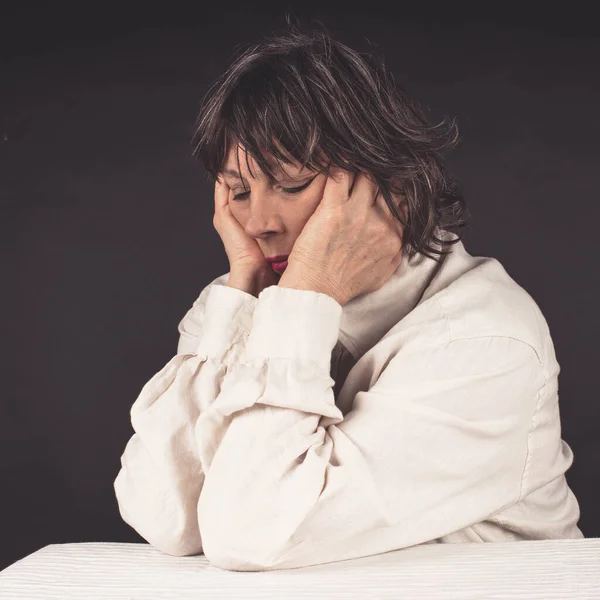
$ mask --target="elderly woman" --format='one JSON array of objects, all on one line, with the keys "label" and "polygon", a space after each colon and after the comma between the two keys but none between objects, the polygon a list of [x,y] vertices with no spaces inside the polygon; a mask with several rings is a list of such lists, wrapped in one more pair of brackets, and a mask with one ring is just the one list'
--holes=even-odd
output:
[{"label": "elderly woman", "polygon": [[243,51],[210,89],[201,106],[195,151],[214,185],[214,225],[223,242],[231,270],[207,284],[180,323],[177,353],[142,389],[130,412],[134,433],[124,451],[114,486],[122,518],[152,545],[170,555],[204,554],[213,564],[226,569],[248,571],[292,568],[373,555],[420,544],[570,538],[581,538],[578,503],[564,478],[574,455],[561,436],[558,396],[558,365],[546,320],[532,297],[512,279],[496,259],[469,255],[459,235],[469,223],[465,202],[441,162],[439,151],[454,145],[458,136],[454,121],[431,125],[414,102],[396,86],[380,60],[359,54],[322,31],[303,32],[295,28]]}]

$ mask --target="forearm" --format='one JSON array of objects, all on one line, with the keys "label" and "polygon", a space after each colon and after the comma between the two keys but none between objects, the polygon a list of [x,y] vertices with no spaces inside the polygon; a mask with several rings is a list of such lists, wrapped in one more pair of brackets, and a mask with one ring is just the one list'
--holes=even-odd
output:
[{"label": "forearm", "polygon": [[292,273],[284,272],[278,283],[279,287],[291,288],[299,290],[306,290],[326,294],[335,300],[340,306],[344,306],[348,301],[347,297],[333,290],[333,286],[323,281],[318,281],[300,277]]},{"label": "forearm", "polygon": [[230,276],[230,277],[226,285],[228,287],[237,289],[243,291],[252,295],[258,298],[258,291],[256,282],[253,278],[242,276]]},{"label": "forearm", "polygon": [[204,482],[203,457],[198,453],[194,440],[194,429],[199,416],[209,410],[222,388],[229,368],[243,353],[256,299],[248,295],[225,290],[221,284],[212,287],[197,306],[194,317],[200,325],[195,345],[176,355],[145,384],[130,410],[131,423],[135,433],[129,441],[121,457],[121,468],[114,482],[114,488],[122,518],[152,545],[165,553],[180,556],[201,553],[202,547],[196,508]]},{"label": "forearm", "polygon": [[272,274],[245,272],[231,272],[226,286],[238,289],[252,295],[257,298],[262,290],[275,283],[275,279]]}]

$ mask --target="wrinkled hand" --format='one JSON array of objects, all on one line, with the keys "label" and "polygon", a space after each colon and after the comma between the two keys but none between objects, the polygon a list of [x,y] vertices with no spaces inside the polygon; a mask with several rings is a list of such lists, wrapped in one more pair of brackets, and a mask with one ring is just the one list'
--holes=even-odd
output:
[{"label": "wrinkled hand", "polygon": [[288,259],[288,265],[279,282],[278,286],[312,290],[330,295],[342,306],[356,296],[377,290],[390,278],[402,261],[402,226],[393,216],[373,180],[361,171],[353,178],[352,173],[343,169],[335,169],[327,181],[321,201],[296,240]]}]

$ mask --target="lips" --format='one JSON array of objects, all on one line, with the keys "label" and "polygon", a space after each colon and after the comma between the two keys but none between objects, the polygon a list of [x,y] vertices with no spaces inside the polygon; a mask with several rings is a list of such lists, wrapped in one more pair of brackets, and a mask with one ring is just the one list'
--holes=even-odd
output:
[{"label": "lips", "polygon": [[274,271],[280,274],[284,271],[287,266],[288,262],[288,255],[279,255],[271,257],[266,259],[269,263]]},{"label": "lips", "polygon": [[283,261],[277,262],[270,262],[271,266],[272,266],[273,270],[279,273],[283,272],[286,268],[288,264],[287,260]]},{"label": "lips", "polygon": [[266,258],[267,261],[271,263],[276,262],[282,262],[287,260],[289,255],[279,255],[275,256]]}]

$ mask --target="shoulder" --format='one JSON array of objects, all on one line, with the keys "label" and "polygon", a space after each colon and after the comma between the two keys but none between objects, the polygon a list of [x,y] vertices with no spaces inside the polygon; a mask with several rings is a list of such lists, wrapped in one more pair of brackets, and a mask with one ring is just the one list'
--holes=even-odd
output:
[{"label": "shoulder", "polygon": [[428,346],[410,345],[400,348],[383,367],[376,380],[376,389],[381,390],[401,390],[411,398],[439,398],[446,407],[453,396],[457,403],[479,397],[479,402],[488,401],[492,395],[497,398],[527,398],[534,403],[540,389],[545,385],[546,380],[535,349],[527,343],[511,337],[490,335],[455,339]]},{"label": "shoulder", "polygon": [[444,321],[446,341],[477,338],[509,338],[527,345],[535,352],[541,364],[555,360],[548,324],[539,306],[531,295],[511,277],[499,260],[491,257],[471,256],[463,250],[455,255],[446,267],[446,281],[442,272],[440,282],[433,282],[432,290],[423,299],[423,304],[428,304],[427,310],[436,314]]}]

